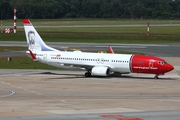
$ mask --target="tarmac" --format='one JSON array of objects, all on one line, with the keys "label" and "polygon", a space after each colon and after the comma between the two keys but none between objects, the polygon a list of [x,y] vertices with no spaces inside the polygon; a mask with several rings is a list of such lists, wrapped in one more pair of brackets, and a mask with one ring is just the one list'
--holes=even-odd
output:
[{"label": "tarmac", "polygon": [[136,120],[140,119],[149,120],[179,120],[180,118],[180,81],[180,71],[179,58],[166,58],[168,62],[172,62],[175,67],[175,70],[162,76],[157,80],[153,79],[154,75],[144,74],[133,74],[135,73],[120,76],[102,77],[98,77],[84,78],[84,71],[56,70],[36,70],[0,69],[0,119],[3,120],[81,120],[100,120],[104,119],[108,120],[117,119],[122,120],[128,118],[125,120]]}]

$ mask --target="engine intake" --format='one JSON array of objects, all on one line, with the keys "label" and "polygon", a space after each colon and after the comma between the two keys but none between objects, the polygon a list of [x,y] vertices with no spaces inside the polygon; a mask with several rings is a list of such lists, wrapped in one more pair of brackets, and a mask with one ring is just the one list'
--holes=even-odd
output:
[{"label": "engine intake", "polygon": [[92,72],[93,75],[100,76],[108,76],[110,73],[110,69],[108,67],[100,66],[95,66],[97,67],[93,67],[91,72]]}]

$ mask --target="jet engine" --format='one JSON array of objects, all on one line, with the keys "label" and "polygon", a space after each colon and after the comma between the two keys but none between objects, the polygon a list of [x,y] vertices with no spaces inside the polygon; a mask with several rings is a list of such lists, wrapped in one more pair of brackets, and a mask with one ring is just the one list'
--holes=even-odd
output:
[{"label": "jet engine", "polygon": [[110,73],[110,69],[108,67],[100,66],[95,66],[97,67],[93,67],[91,71],[93,75],[100,76],[108,76]]}]

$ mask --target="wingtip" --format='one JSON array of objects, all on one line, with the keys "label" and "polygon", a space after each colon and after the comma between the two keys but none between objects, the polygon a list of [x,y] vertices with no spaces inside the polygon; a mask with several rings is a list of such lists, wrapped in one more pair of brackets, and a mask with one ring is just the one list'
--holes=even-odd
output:
[{"label": "wingtip", "polygon": [[114,54],[114,52],[111,46],[108,46],[109,50],[110,53],[113,54]]},{"label": "wingtip", "polygon": [[25,24],[31,24],[30,20],[28,19],[24,19],[23,22]]}]

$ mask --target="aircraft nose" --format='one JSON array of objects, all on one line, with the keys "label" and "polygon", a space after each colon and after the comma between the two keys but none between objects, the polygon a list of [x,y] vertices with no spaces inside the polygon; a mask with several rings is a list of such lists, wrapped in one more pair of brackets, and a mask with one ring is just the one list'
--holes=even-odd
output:
[{"label": "aircraft nose", "polygon": [[168,72],[174,70],[174,67],[170,64],[167,65],[167,70]]}]

